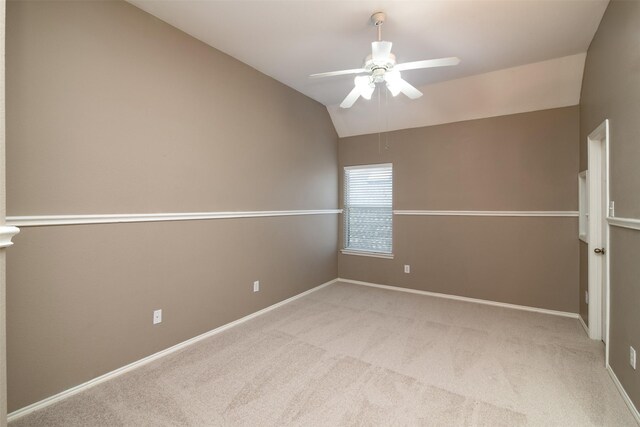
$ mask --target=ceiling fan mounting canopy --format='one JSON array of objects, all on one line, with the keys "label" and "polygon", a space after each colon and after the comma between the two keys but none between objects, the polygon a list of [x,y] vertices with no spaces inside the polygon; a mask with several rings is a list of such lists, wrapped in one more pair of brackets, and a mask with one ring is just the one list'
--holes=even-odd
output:
[{"label": "ceiling fan mounting canopy", "polygon": [[387,89],[395,96],[401,92],[413,100],[422,96],[421,92],[403,79],[399,71],[445,66],[456,65],[461,61],[456,57],[452,57],[419,61],[397,64],[395,56],[391,51],[392,47],[392,42],[382,40],[382,26],[387,18],[383,12],[376,12],[370,18],[372,23],[377,29],[377,41],[372,42],[372,53],[366,57],[364,64],[362,68],[312,74],[311,78],[329,77],[343,75],[364,74],[368,75],[354,77],[354,88],[347,96],[340,105],[343,108],[350,108],[360,96],[369,100],[377,84],[386,83]]},{"label": "ceiling fan mounting canopy", "polygon": [[378,27],[379,26],[383,25],[386,19],[386,14],[383,12],[377,12],[373,14],[372,14],[370,19],[374,26]]}]

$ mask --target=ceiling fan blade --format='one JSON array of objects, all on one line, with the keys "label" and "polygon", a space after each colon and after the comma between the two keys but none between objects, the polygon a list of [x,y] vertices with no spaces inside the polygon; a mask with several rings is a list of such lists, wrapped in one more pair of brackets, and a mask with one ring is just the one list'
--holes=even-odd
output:
[{"label": "ceiling fan blade", "polygon": [[319,78],[337,76],[342,75],[355,74],[362,73],[366,72],[366,70],[361,68],[359,69],[353,69],[336,71],[328,72],[313,74],[308,77],[313,78]]},{"label": "ceiling fan blade", "polygon": [[456,65],[460,63],[460,59],[456,57],[446,57],[448,58],[443,58],[410,62],[398,64],[394,66],[394,70],[402,71],[409,70],[427,68],[437,67],[448,66]]},{"label": "ceiling fan blade", "polygon": [[358,87],[354,87],[351,92],[347,95],[340,105],[341,108],[350,108],[356,101],[360,96],[360,90]]},{"label": "ceiling fan blade", "polygon": [[401,92],[411,99],[416,99],[422,96],[424,94],[421,92],[416,88],[404,80],[404,79],[401,78],[397,80]]},{"label": "ceiling fan blade", "polygon": [[375,61],[381,60],[382,61],[387,60],[390,56],[391,51],[392,47],[392,42],[382,41],[376,41],[372,43],[372,60]]}]

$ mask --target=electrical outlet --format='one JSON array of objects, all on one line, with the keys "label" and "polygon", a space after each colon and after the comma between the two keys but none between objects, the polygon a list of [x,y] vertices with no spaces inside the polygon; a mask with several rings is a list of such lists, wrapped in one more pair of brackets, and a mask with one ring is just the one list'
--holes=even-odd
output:
[{"label": "electrical outlet", "polygon": [[629,361],[631,366],[635,371],[636,367],[636,350],[633,348],[635,347],[630,346],[630,359]]},{"label": "electrical outlet", "polygon": [[260,282],[258,281],[254,281],[253,284],[253,292],[258,292],[260,289]]},{"label": "electrical outlet", "polygon": [[410,272],[410,265],[404,265],[404,273],[405,273],[409,274]]},{"label": "electrical outlet", "polygon": [[589,304],[589,296],[588,291],[585,291],[585,303],[588,304]]},{"label": "electrical outlet", "polygon": [[615,203],[614,201],[610,201],[609,204],[609,215],[610,217],[614,217],[615,215]]},{"label": "electrical outlet", "polygon": [[158,324],[162,322],[162,310],[160,309],[158,310],[154,310],[153,315],[153,325]]}]

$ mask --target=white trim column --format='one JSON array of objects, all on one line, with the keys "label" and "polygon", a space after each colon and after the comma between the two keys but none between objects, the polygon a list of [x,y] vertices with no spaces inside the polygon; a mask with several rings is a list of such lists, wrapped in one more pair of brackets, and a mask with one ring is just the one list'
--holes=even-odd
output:
[{"label": "white trim column", "polygon": [[7,397],[6,380],[7,376],[6,367],[6,263],[5,248],[12,244],[11,239],[19,230],[15,227],[9,227],[5,226],[6,207],[5,172],[5,79],[5,27],[6,0],[0,0],[0,427],[6,426],[7,422]]},{"label": "white trim column", "polygon": [[15,235],[19,233],[19,228],[12,226],[2,225],[4,226],[0,226],[0,248],[5,248],[9,246],[13,245],[12,239]]}]

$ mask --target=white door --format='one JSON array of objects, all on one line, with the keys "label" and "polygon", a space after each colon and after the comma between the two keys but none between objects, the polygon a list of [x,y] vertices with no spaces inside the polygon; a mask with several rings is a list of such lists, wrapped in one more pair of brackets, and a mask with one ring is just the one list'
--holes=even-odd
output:
[{"label": "white door", "polygon": [[588,258],[589,302],[589,331],[591,339],[600,339],[606,342],[608,333],[608,300],[609,292],[608,288],[609,266],[608,241],[609,243],[607,217],[613,214],[609,209],[608,174],[608,121],[606,120],[588,136],[588,201],[589,222],[588,238],[589,254]]}]

